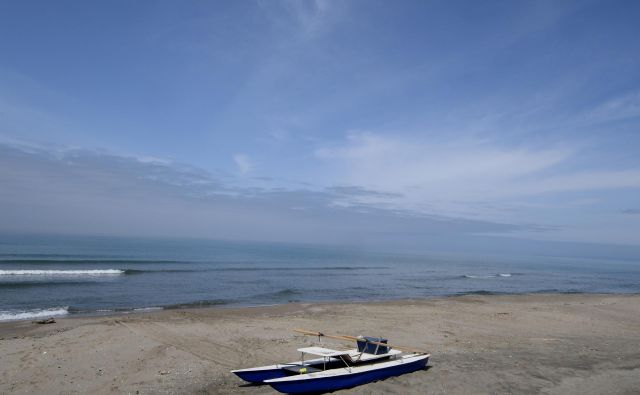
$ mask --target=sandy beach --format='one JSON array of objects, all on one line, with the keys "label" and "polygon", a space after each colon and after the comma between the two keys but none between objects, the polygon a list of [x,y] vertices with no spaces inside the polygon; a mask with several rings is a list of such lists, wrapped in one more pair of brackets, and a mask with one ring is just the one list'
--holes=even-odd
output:
[{"label": "sandy beach", "polygon": [[267,307],[232,309],[215,308],[159,311],[146,313],[101,317],[61,318],[55,324],[39,325],[28,321],[0,323],[0,393],[30,393],[47,394],[92,393],[97,394],[116,393],[149,394],[154,393],[275,394],[269,386],[248,386],[228,371],[235,369],[298,359],[296,348],[313,344],[316,339],[294,335],[291,328],[305,328],[340,334],[386,336],[393,343],[414,346],[432,352],[429,369],[340,392],[346,394],[468,394],[491,393],[594,394],[633,394],[640,388],[640,296],[602,295],[524,295],[520,296],[468,296],[437,299],[349,304],[291,304]]}]

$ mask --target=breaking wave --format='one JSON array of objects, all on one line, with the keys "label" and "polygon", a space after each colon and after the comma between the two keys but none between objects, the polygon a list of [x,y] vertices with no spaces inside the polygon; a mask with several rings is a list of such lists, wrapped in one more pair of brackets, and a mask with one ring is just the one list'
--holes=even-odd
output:
[{"label": "breaking wave", "polygon": [[49,270],[21,269],[19,270],[0,270],[0,276],[19,276],[23,275],[30,276],[86,276],[109,275],[117,275],[124,274],[126,270],[114,269],[102,269],[80,270]]},{"label": "breaking wave", "polygon": [[510,277],[513,275],[510,273],[497,273],[499,274],[483,275],[463,275],[462,278],[477,279],[497,278],[502,277]]},{"label": "breaking wave", "polygon": [[115,258],[111,259],[105,258],[98,259],[90,257],[85,257],[80,255],[76,256],[68,256],[64,255],[56,256],[52,256],[48,254],[29,254],[26,257],[19,254],[0,254],[0,264],[182,264],[193,263],[189,261],[156,259],[158,260],[136,259],[129,259]]},{"label": "breaking wave", "polygon": [[23,311],[0,311],[0,321],[6,321],[21,320],[37,318],[43,318],[55,316],[61,316],[69,314],[68,307],[55,307],[57,308],[43,309],[39,309]]}]

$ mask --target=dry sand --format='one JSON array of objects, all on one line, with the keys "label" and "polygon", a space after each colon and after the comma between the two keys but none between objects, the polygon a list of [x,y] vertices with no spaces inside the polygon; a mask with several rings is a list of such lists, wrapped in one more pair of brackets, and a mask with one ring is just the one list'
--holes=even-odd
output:
[{"label": "dry sand", "polygon": [[290,329],[299,327],[340,334],[386,336],[392,342],[426,349],[432,353],[429,369],[338,392],[342,394],[480,394],[484,393],[601,394],[640,394],[640,296],[582,295],[525,295],[521,296],[470,296],[429,300],[352,304],[294,304],[259,308],[178,310],[119,316],[58,319],[56,324],[42,325],[26,322],[0,324],[0,393],[84,394],[123,393],[154,394],[158,393],[275,394],[269,386],[246,386],[228,370],[298,359],[296,348],[314,343],[314,338],[295,336]]}]

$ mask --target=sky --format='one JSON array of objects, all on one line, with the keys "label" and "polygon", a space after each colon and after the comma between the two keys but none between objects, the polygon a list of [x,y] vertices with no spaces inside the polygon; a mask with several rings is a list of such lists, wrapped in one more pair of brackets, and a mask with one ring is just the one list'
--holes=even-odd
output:
[{"label": "sky", "polygon": [[214,1],[0,1],[0,231],[155,236],[302,242],[388,244],[425,247],[491,244],[496,249],[526,241],[563,244],[574,250],[586,245],[640,247],[640,3],[636,1]]}]

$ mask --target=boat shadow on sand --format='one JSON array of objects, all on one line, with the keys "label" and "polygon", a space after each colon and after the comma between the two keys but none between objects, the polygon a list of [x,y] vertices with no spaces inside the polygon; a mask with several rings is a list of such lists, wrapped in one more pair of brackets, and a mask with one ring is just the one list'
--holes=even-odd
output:
[{"label": "boat shadow on sand", "polygon": [[[432,367],[431,365],[427,365],[422,369],[411,372],[405,373],[397,376],[389,377],[375,381],[376,382],[382,382],[399,377],[416,374],[430,370]],[[367,384],[362,384],[350,387],[332,391],[307,392],[304,394],[312,395],[316,395],[334,393],[339,393],[344,390],[350,389],[366,385],[372,383],[365,383]],[[247,383],[238,385],[239,388],[264,387],[268,387],[269,385],[265,383]]]}]

